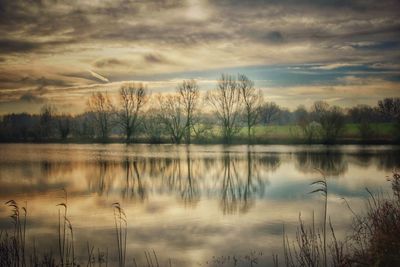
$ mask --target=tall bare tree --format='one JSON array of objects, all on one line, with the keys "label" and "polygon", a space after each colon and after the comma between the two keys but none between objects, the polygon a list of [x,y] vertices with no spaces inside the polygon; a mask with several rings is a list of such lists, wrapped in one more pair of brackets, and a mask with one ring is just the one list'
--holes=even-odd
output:
[{"label": "tall bare tree", "polygon": [[177,91],[180,97],[183,106],[183,110],[186,122],[185,125],[185,139],[188,144],[191,140],[191,133],[194,123],[193,119],[194,115],[194,112],[197,107],[199,95],[199,88],[195,80],[185,80],[178,86]]},{"label": "tall bare tree", "polygon": [[87,107],[89,112],[93,114],[92,118],[94,119],[95,126],[99,133],[95,135],[100,137],[103,141],[107,140],[111,131],[112,125],[112,115],[114,111],[114,107],[113,106],[110,98],[107,93],[96,92],[98,93],[93,93],[87,102]]},{"label": "tall bare tree", "polygon": [[120,88],[119,95],[120,104],[121,108],[118,112],[118,123],[125,135],[126,143],[129,143],[136,132],[140,121],[140,114],[141,110],[146,102],[147,98],[147,89],[143,84],[139,83],[130,83],[124,85]]},{"label": "tall bare tree", "polygon": [[171,95],[161,96],[158,97],[161,111],[160,113],[160,117],[165,127],[166,132],[170,135],[173,142],[180,144],[185,133],[186,126],[186,122],[184,118],[185,117],[184,112],[184,106],[182,102],[182,98],[178,95]]},{"label": "tall bare tree", "polygon": [[256,125],[260,117],[260,108],[262,103],[263,97],[260,90],[254,87],[254,82],[250,80],[247,76],[240,74],[238,76],[238,86],[240,90],[242,100],[244,105],[245,119],[247,127],[248,139],[250,140],[252,135],[254,135],[253,127]]},{"label": "tall bare tree", "polygon": [[243,109],[240,90],[237,82],[234,76],[222,74],[216,89],[208,92],[206,98],[211,105],[215,110],[217,118],[220,122],[222,126],[222,131],[224,142],[229,143],[232,141],[232,137],[240,130],[239,123],[239,118]]}]

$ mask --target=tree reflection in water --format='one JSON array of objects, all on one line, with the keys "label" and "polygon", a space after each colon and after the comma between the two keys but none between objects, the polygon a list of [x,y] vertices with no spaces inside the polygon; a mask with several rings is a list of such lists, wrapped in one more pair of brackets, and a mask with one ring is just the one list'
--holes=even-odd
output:
[{"label": "tree reflection in water", "polygon": [[89,184],[88,182],[90,192],[97,192],[98,195],[101,196],[105,194],[107,195],[109,194],[112,182],[114,179],[115,168],[115,164],[101,157],[99,157],[95,163],[96,171],[97,172],[91,173],[89,175]]},{"label": "tree reflection in water", "polygon": [[[232,158],[230,152],[224,153],[223,160],[223,169],[220,176],[222,177],[221,188],[221,207],[224,214],[229,214],[238,212],[245,213],[254,205],[256,196],[260,198],[264,195],[265,187],[268,183],[267,179],[261,175],[262,161],[254,158],[254,153],[248,147],[246,160],[241,160],[236,158]],[[279,163],[279,160],[274,162]],[[268,163],[272,163],[269,160]]]},{"label": "tree reflection in water", "polygon": [[305,173],[309,172],[313,172],[317,169],[324,173],[328,176],[337,176],[342,175],[347,172],[348,167],[348,163],[344,159],[344,155],[341,153],[336,151],[330,152],[331,151],[319,152],[311,152],[307,151],[305,152],[295,153],[296,161],[296,168],[302,172]]},{"label": "tree reflection in water", "polygon": [[162,175],[163,179],[163,184],[167,184],[166,185],[170,192],[174,192],[178,194],[180,199],[188,206],[194,206],[200,199],[200,192],[198,186],[198,182],[200,178],[198,174],[194,174],[193,168],[193,164],[200,164],[200,162],[193,163],[193,160],[190,153],[190,149],[191,148],[187,147],[185,153],[185,160],[182,160],[179,156],[175,158],[171,159],[165,159],[165,163],[161,170]]},{"label": "tree reflection in water", "polygon": [[113,161],[99,157],[95,163],[95,170],[88,175],[89,192],[96,192],[99,196],[108,195],[112,192],[119,192],[121,198],[127,200],[137,200],[142,201],[146,199],[152,194],[174,194],[188,207],[195,207],[202,197],[219,198],[223,212],[228,214],[237,212],[245,213],[254,205],[255,199],[263,197],[265,188],[269,183],[267,172],[276,169],[280,164],[280,157],[273,155],[258,154],[252,151],[252,146],[247,147],[247,153],[234,154],[224,151],[222,157],[202,158],[192,154],[189,145],[183,153],[164,158],[133,158],[126,156],[122,161]]},{"label": "tree reflection in water", "polygon": [[142,180],[140,173],[138,169],[138,162],[130,158],[126,157],[124,163],[125,181],[125,187],[121,191],[121,195],[123,199],[136,200],[142,201],[146,198],[148,194],[146,184]]}]

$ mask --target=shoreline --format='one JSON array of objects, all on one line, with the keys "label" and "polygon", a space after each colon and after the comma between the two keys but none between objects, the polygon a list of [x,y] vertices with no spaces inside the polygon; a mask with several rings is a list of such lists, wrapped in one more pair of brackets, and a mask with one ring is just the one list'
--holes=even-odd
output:
[{"label": "shoreline", "polygon": [[359,139],[340,139],[335,142],[329,143],[317,140],[314,142],[309,142],[299,139],[280,139],[260,140],[256,140],[252,142],[242,139],[236,139],[229,143],[225,143],[221,140],[193,141],[189,144],[184,142],[180,143],[176,143],[166,140],[161,140],[158,142],[152,142],[144,139],[132,141],[127,143],[123,138],[111,138],[107,141],[95,139],[74,139],[62,140],[58,139],[40,140],[0,140],[0,144],[72,144],[124,144],[128,145],[132,144],[140,144],[155,145],[159,144],[180,145],[256,145],[325,145],[329,146],[340,145],[400,145],[400,140],[378,139],[363,140]]}]

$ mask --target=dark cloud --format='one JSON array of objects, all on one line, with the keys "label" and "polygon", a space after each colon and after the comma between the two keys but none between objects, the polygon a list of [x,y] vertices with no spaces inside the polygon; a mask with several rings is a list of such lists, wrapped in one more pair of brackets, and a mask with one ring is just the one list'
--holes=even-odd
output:
[{"label": "dark cloud", "polygon": [[72,84],[64,80],[58,79],[49,79],[45,77],[36,78],[30,77],[24,77],[20,79],[22,80],[17,81],[18,83],[26,85],[32,85],[37,86],[37,89],[44,89],[44,88],[49,86],[60,87],[67,87],[72,86]]},{"label": "dark cloud", "polygon": [[265,7],[278,4],[285,6],[298,6],[302,8],[306,7],[310,8],[314,7],[321,8],[327,8],[342,9],[344,8],[357,11],[363,11],[372,8],[377,8],[381,9],[384,8],[385,4],[389,6],[398,5],[398,1],[394,0],[385,0],[377,3],[376,1],[372,0],[252,0],[248,1],[234,0],[222,0],[220,1],[215,1],[215,4],[220,6],[227,7],[233,7],[242,8],[246,7],[250,8],[261,7],[261,6]]},{"label": "dark cloud", "polygon": [[[42,43],[34,42],[30,40],[11,40],[7,39],[0,41],[0,51],[6,52],[21,52],[34,51],[45,46],[51,52],[51,47],[67,44],[88,42],[98,40],[105,42],[130,42],[145,41],[188,45],[221,40],[244,40],[253,37],[255,32],[262,32],[255,37],[266,42],[279,43],[286,41],[304,39],[317,39],[334,38],[338,35],[343,37],[347,34],[349,39],[366,34],[364,29],[368,29],[367,34],[384,34],[386,25],[375,25],[370,21],[368,28],[358,22],[368,21],[372,18],[380,18],[388,20],[387,24],[396,24],[396,7],[400,8],[398,1],[389,0],[381,2],[355,0],[351,1],[339,0],[334,1],[322,0],[315,1],[307,0],[300,1],[290,0],[277,1],[271,0],[237,1],[237,0],[210,2],[209,6],[216,9],[216,15],[203,22],[195,22],[188,20],[181,14],[177,13],[177,18],[170,18],[164,23],[165,18],[160,15],[175,8],[182,8],[188,5],[186,1],[125,1],[121,0],[93,5],[66,5],[64,1],[36,1],[32,3],[24,1],[2,1],[0,5],[1,24],[0,29],[6,35],[13,33],[23,33],[27,37],[47,36],[62,37],[64,41],[59,41],[50,40]],[[289,23],[284,19],[287,15],[299,17],[298,22]],[[158,16],[160,23],[145,22],[147,17]],[[314,23],[305,25],[301,22],[302,18],[311,18],[316,19]],[[273,23],[278,28],[272,30],[267,25],[263,26],[262,21]],[[396,31],[386,32],[391,36],[398,33],[399,24]],[[282,32],[287,33],[288,39],[284,38]],[[337,30],[329,30],[330,25]],[[390,18],[395,19],[390,22]],[[176,12],[185,12],[181,10]]]},{"label": "dark cloud", "polygon": [[11,53],[16,52],[21,53],[33,51],[41,47],[41,45],[37,43],[29,41],[25,41],[8,39],[1,39],[0,42],[0,53]]},{"label": "dark cloud", "polygon": [[[211,71],[211,79],[215,79],[215,70],[247,66],[260,66],[274,64],[290,65],[315,63],[325,65],[344,64],[370,64],[379,63],[385,65],[389,62],[398,61],[400,57],[400,20],[398,13],[400,2],[395,0],[374,1],[370,0],[232,0],[211,1],[163,0],[124,0],[106,1],[50,0],[30,1],[18,0],[10,1],[0,0],[0,89],[4,92],[10,89],[36,89],[44,91],[51,89],[74,90],[68,86],[78,87],[107,81],[99,79],[89,72],[104,73],[109,81],[116,81],[143,77],[159,81],[165,74],[174,80],[178,73],[187,76],[198,70]],[[313,84],[313,75],[276,71],[262,78],[277,81],[276,86]],[[330,84],[336,82],[334,73],[318,78]],[[392,65],[391,70],[399,70],[398,66]],[[54,67],[53,74],[47,73]],[[7,70],[7,76],[1,73]],[[13,98],[18,99],[19,93]]]},{"label": "dark cloud", "polygon": [[149,53],[144,56],[145,61],[149,63],[156,64],[163,63],[167,63],[167,60],[162,56],[157,54],[153,54]]},{"label": "dark cloud", "polygon": [[101,59],[95,62],[94,65],[95,67],[100,68],[105,68],[110,67],[121,66],[128,65],[127,62],[125,62],[115,58],[107,58],[105,59]]},{"label": "dark cloud", "polygon": [[[400,48],[400,41],[385,41],[383,42],[374,42],[368,43],[362,44],[364,43],[358,43],[352,44],[352,48],[353,47],[357,49],[376,50],[387,50],[396,49]],[[400,33],[400,28],[399,30],[399,35]]]},{"label": "dark cloud", "polygon": [[273,31],[269,32],[264,36],[266,40],[267,40],[273,43],[282,43],[284,40],[283,35],[278,31]]},{"label": "dark cloud", "polygon": [[46,102],[47,100],[47,99],[39,95],[35,95],[33,92],[29,92],[24,94],[19,97],[19,100],[25,102],[42,103]]}]

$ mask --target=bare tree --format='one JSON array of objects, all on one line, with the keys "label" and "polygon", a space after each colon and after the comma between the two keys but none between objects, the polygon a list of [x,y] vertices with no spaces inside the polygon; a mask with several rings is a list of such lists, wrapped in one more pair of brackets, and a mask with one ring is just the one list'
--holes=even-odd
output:
[{"label": "bare tree", "polygon": [[160,114],[160,118],[164,125],[166,130],[171,137],[172,141],[177,144],[181,143],[183,137],[185,132],[186,126],[186,122],[184,118],[185,117],[184,112],[184,107],[182,99],[179,95],[171,95],[161,96],[158,97],[161,111]]},{"label": "bare tree", "polygon": [[194,123],[193,118],[194,112],[197,107],[199,95],[199,88],[195,80],[185,80],[178,86],[177,90],[181,100],[183,106],[184,114],[186,120],[185,127],[185,139],[188,144],[191,140],[191,133]]},{"label": "bare tree", "polygon": [[208,92],[207,95],[207,100],[215,110],[217,118],[220,122],[222,126],[222,132],[225,143],[230,143],[234,135],[240,131],[239,122],[239,118],[243,109],[242,101],[239,87],[234,77],[230,75],[222,74],[216,89]]},{"label": "bare tree", "polygon": [[345,125],[345,120],[344,115],[342,109],[336,106],[331,107],[325,102],[320,101],[315,103],[313,107],[313,111],[317,119],[321,126],[321,133],[324,143],[334,143],[343,130]]},{"label": "bare tree", "polygon": [[268,124],[269,124],[279,119],[279,115],[281,111],[281,108],[274,102],[267,102],[263,105],[262,105],[260,113],[261,113],[261,119],[263,123]]},{"label": "bare tree", "polygon": [[98,93],[93,93],[87,102],[87,107],[89,112],[93,114],[92,118],[93,118],[96,128],[100,133],[96,135],[99,136],[103,141],[107,140],[111,131],[112,125],[112,116],[114,109],[110,98],[107,93],[96,92]]},{"label": "bare tree", "polygon": [[263,98],[260,90],[254,87],[254,82],[250,80],[247,76],[240,74],[238,76],[238,84],[241,94],[242,99],[244,106],[245,115],[245,119],[247,127],[248,139],[250,140],[251,136],[254,135],[253,127],[256,125],[260,117],[260,109],[262,102]]},{"label": "bare tree", "polygon": [[57,118],[58,129],[61,139],[66,139],[68,136],[70,132],[71,126],[71,116],[66,114],[63,114]]},{"label": "bare tree", "polygon": [[51,137],[53,133],[54,123],[55,122],[54,118],[56,114],[57,110],[57,108],[52,104],[46,104],[42,106],[40,114],[40,136],[43,138],[47,138]]},{"label": "bare tree", "polygon": [[318,136],[319,132],[321,132],[321,125],[315,121],[312,120],[312,117],[305,107],[301,105],[294,111],[297,124],[299,125],[302,131],[304,137],[308,143],[312,143]]},{"label": "bare tree", "polygon": [[311,119],[320,122],[321,122],[321,116],[322,116],[327,113],[329,109],[329,105],[327,102],[323,101],[316,101],[312,106],[310,116],[313,118]]},{"label": "bare tree", "polygon": [[358,105],[354,107],[353,107],[348,110],[348,114],[352,121],[358,123],[357,127],[359,131],[360,135],[363,140],[365,140],[372,137],[375,133],[373,126],[371,122],[375,114],[375,109],[374,108],[367,105]]},{"label": "bare tree", "polygon": [[395,138],[399,141],[400,141],[400,98],[398,97],[396,98],[385,98],[385,99],[378,102],[378,110],[390,121],[395,122],[395,125],[393,133]]},{"label": "bare tree", "polygon": [[379,111],[390,119],[400,120],[400,98],[385,98],[385,99],[378,101],[378,107]]},{"label": "bare tree", "polygon": [[161,141],[162,136],[165,132],[165,128],[163,122],[160,109],[152,108],[145,113],[144,118],[143,124],[144,134],[148,137],[150,142],[153,143],[160,143]]},{"label": "bare tree", "polygon": [[77,137],[82,138],[87,138],[92,139],[95,135],[95,125],[93,125],[94,117],[93,113],[89,112],[85,112],[85,113],[75,116],[72,122],[71,129],[72,134]]},{"label": "bare tree", "polygon": [[147,91],[146,87],[142,84],[129,83],[124,85],[120,88],[119,95],[120,102],[121,108],[118,113],[118,123],[125,135],[126,143],[129,143],[136,132],[140,121],[140,113],[143,106],[146,102],[147,95]]}]

